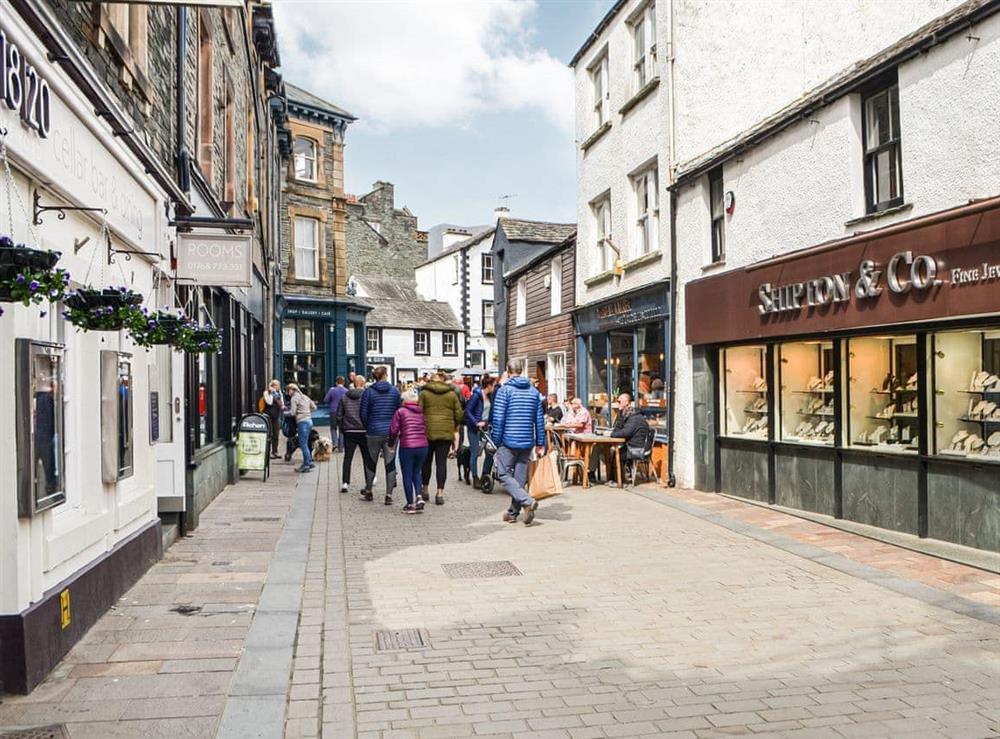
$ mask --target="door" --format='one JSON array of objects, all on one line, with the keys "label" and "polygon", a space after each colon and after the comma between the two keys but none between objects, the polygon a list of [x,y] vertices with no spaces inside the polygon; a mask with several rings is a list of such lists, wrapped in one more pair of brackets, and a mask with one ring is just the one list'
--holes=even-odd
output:
[{"label": "door", "polygon": [[566,400],[566,356],[564,352],[547,354],[548,382],[547,394],[557,394],[560,403]]}]

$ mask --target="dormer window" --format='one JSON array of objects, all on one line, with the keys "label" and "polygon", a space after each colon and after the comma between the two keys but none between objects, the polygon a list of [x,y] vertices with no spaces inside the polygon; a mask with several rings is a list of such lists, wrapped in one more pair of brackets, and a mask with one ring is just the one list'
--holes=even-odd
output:
[{"label": "dormer window", "polygon": [[293,146],[295,179],[311,181],[316,181],[316,144],[313,140],[300,136],[295,138]]}]

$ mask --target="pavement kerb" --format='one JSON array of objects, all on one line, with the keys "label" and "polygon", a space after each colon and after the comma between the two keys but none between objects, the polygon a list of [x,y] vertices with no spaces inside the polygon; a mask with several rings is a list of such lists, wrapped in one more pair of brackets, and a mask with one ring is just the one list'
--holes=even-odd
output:
[{"label": "pavement kerb", "polygon": [[924,584],[910,580],[807,543],[796,541],[724,515],[675,498],[640,489],[630,489],[630,493],[727,529],[816,563],[936,607],[942,608],[967,617],[1000,626],[1000,610]]}]

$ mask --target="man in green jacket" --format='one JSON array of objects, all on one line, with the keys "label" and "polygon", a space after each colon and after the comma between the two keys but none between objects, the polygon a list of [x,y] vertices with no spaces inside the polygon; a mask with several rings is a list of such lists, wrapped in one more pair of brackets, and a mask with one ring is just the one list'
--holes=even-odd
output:
[{"label": "man in green jacket", "polygon": [[449,452],[457,449],[457,431],[464,419],[464,414],[457,394],[451,384],[447,383],[441,373],[435,373],[420,393],[419,402],[426,419],[428,430],[428,454],[422,469],[423,494],[424,500],[429,500],[428,488],[430,481],[432,461],[436,466],[437,493],[435,501],[436,505],[443,505]]}]

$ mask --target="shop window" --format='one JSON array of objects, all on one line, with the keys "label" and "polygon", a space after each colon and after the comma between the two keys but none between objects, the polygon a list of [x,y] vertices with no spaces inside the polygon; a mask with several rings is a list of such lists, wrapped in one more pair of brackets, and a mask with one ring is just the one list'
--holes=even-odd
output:
[{"label": "shop window", "polygon": [[294,171],[296,180],[315,181],[317,168],[317,146],[315,141],[302,136],[297,136],[294,140],[293,147]]},{"label": "shop window", "polygon": [[493,284],[494,280],[494,268],[493,255],[491,254],[483,253],[481,258],[482,260],[481,266],[482,270],[482,284]]},{"label": "shop window", "polygon": [[486,353],[482,350],[470,350],[468,353],[468,362],[470,367],[478,369],[486,369]]},{"label": "shop window", "polygon": [[635,331],[638,354],[638,371],[636,401],[637,406],[655,430],[662,433],[666,433],[667,381],[665,367],[664,328],[663,323],[654,323],[637,327]]},{"label": "shop window", "polygon": [[198,62],[197,137],[196,154],[203,174],[211,182],[214,148],[214,79],[213,58],[214,52],[211,34],[206,25],[205,14],[199,11],[199,51]]},{"label": "shop window", "polygon": [[851,446],[886,451],[915,453],[919,446],[919,432],[918,413],[920,400],[918,390],[916,339],[913,335],[894,337],[866,337],[849,340],[847,361],[848,419],[847,439]]},{"label": "shop window", "polygon": [[591,204],[591,209],[593,214],[595,239],[594,245],[595,251],[595,257],[593,261],[592,273],[596,275],[610,270],[613,265],[612,252],[607,242],[611,239],[611,211],[610,196],[608,195]]},{"label": "shop window", "polygon": [[937,454],[991,459],[1000,463],[1000,329],[938,333],[933,335],[932,353],[934,373],[935,404],[934,413],[935,438],[934,449]]},{"label": "shop window", "polygon": [[610,95],[608,81],[608,56],[606,52],[589,68],[592,92],[593,127],[595,131],[610,120]]},{"label": "shop window", "polygon": [[482,303],[482,334],[491,336],[495,334],[494,309],[494,305],[493,301],[484,300]]},{"label": "shop window", "polygon": [[457,332],[446,332],[442,332],[442,354],[445,356],[458,356],[458,347]]},{"label": "shop window", "polygon": [[866,205],[866,212],[872,213],[902,204],[903,196],[899,115],[899,93],[898,82],[894,82],[863,97],[863,135]]},{"label": "shop window", "polygon": [[283,384],[294,383],[309,397],[318,403],[324,396],[326,391],[325,374],[325,322],[300,319],[285,319],[282,323]]},{"label": "shop window", "polygon": [[527,291],[526,278],[522,276],[516,283],[515,321],[515,325],[520,326],[526,324],[526,313]]},{"label": "shop window", "polygon": [[347,323],[345,327],[345,353],[352,356],[356,354],[356,336],[357,328],[355,324],[351,323]]},{"label": "shop window", "polygon": [[613,402],[621,393],[628,393],[631,397],[636,398],[634,384],[634,335],[632,330],[625,331],[614,331],[609,334],[612,398]]},{"label": "shop window", "polygon": [[366,330],[367,337],[366,344],[367,353],[380,354],[382,350],[382,330],[379,328],[368,327]]},{"label": "shop window", "polygon": [[557,315],[561,312],[562,292],[562,260],[561,256],[557,256],[550,264],[549,286],[550,292],[550,315]]},{"label": "shop window", "polygon": [[132,475],[134,459],[133,434],[133,409],[134,405],[131,356],[114,351],[100,351],[101,432],[102,478],[105,483],[113,483]]},{"label": "shop window", "polygon": [[62,346],[23,339],[16,339],[16,412],[14,416],[16,425],[18,498],[18,516],[29,516],[66,502],[64,396],[65,388],[64,351]]},{"label": "shop window", "polygon": [[593,417],[599,416],[607,421],[608,415],[609,398],[607,389],[608,383],[608,369],[607,340],[604,334],[588,336],[586,340],[587,352],[588,391],[587,406]]},{"label": "shop window", "polygon": [[320,228],[318,219],[298,216],[294,220],[294,275],[296,279],[311,280],[317,280],[319,276],[319,232]]},{"label": "shop window", "polygon": [[722,428],[723,435],[764,440],[768,439],[769,409],[770,395],[766,379],[766,346],[739,346],[721,350],[722,390],[723,395],[721,404],[723,409]]},{"label": "shop window", "polygon": [[638,92],[648,82],[655,76],[656,46],[655,15],[655,2],[650,2],[630,19],[632,28],[633,46],[633,82],[634,92]]},{"label": "shop window", "polygon": [[807,341],[783,344],[778,347],[779,417],[779,439],[786,441],[833,446],[834,442],[835,420],[834,387],[839,378],[835,370],[833,358],[833,343],[828,341]]},{"label": "shop window", "polygon": [[723,170],[720,166],[709,174],[709,191],[711,226],[711,263],[718,263],[725,260],[725,214]]},{"label": "shop window", "polygon": [[658,197],[658,178],[655,164],[632,178],[633,189],[635,200],[636,218],[635,241],[633,249],[633,257],[638,257],[658,249],[658,220],[659,216]]},{"label": "shop window", "polygon": [[430,339],[428,331],[416,330],[414,332],[414,355],[430,355]]}]

